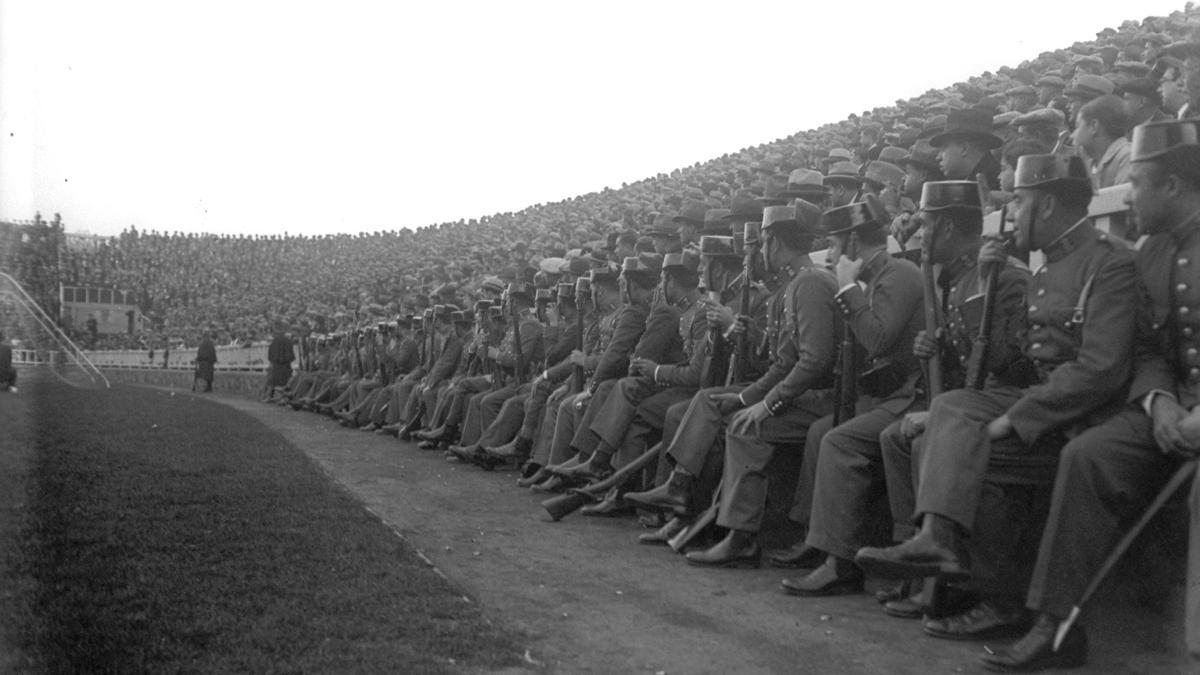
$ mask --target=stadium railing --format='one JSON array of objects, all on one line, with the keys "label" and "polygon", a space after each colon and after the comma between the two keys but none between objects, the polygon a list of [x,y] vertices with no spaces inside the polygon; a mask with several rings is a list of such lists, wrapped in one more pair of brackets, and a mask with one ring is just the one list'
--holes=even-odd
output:
[{"label": "stadium railing", "polygon": [[[163,351],[156,349],[151,360],[149,350],[109,350],[85,352],[94,364],[102,368],[163,369]],[[245,371],[258,372],[267,370],[267,345],[254,345],[249,347],[233,346],[216,347],[217,356],[216,371]],[[171,350],[168,355],[165,370],[190,370],[194,369],[195,347],[181,350]]]}]

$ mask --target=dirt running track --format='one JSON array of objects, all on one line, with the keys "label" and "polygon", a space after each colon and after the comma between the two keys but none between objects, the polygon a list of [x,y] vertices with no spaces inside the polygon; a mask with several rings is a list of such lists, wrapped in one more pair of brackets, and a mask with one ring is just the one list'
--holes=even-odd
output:
[{"label": "dirt running track", "polygon": [[[248,414],[279,431],[398,532],[496,616],[531,635],[532,670],[572,673],[938,673],[977,672],[978,645],[925,638],[917,622],[888,618],[870,596],[805,599],[782,595],[779,585],[783,570],[711,570],[691,567],[667,548],[640,546],[634,541],[640,530],[632,521],[571,516],[559,523],[550,523],[534,493],[514,487],[514,473],[487,473],[473,467],[447,463],[440,452],[422,451],[397,439],[343,429],[328,418],[233,396],[215,395],[214,399]],[[1128,627],[1117,642],[1093,638],[1092,667],[1081,672],[1181,672],[1179,662],[1162,651],[1162,624]]]}]

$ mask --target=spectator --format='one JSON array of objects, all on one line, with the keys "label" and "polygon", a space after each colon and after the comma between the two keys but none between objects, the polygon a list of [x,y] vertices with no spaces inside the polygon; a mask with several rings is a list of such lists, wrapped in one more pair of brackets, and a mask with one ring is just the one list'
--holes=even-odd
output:
[{"label": "spectator", "polygon": [[1129,128],[1129,118],[1122,100],[1113,94],[1093,99],[1079,110],[1077,124],[1072,136],[1073,144],[1085,161],[1089,162],[1093,186],[1096,190],[1129,181],[1130,168],[1129,143],[1125,136]]}]

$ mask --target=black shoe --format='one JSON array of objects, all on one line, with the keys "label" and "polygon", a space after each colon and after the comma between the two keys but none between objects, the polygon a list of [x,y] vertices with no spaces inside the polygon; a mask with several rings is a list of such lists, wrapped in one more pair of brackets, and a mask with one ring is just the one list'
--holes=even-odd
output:
[{"label": "black shoe", "polygon": [[671,539],[688,525],[688,522],[680,518],[673,518],[661,527],[650,533],[644,533],[638,536],[638,543],[649,545],[667,545]]},{"label": "black shoe", "polygon": [[814,569],[820,566],[824,561],[826,554],[818,549],[809,546],[801,542],[790,548],[782,551],[778,551],[769,556],[768,560],[771,566],[780,568],[797,569]]},{"label": "black shoe", "polygon": [[580,514],[587,516],[614,517],[632,515],[635,511],[633,506],[623,502],[618,488],[614,487],[608,491],[602,500],[593,504],[588,504],[580,508]]},{"label": "black shoe", "polygon": [[970,578],[970,571],[962,556],[955,550],[956,546],[947,546],[922,532],[901,544],[885,548],[866,547],[859,550],[854,561],[866,574],[886,579],[915,579],[935,577],[948,581],[964,581]]},{"label": "black shoe", "polygon": [[625,499],[638,507],[671,513],[680,516],[689,515],[692,477],[673,470],[668,481],[653,489],[640,492],[630,492],[625,495]]},{"label": "black shoe", "polygon": [[1058,619],[1043,613],[1038,615],[1032,627],[1021,639],[1009,646],[980,656],[982,663],[986,669],[996,672],[1032,672],[1050,668],[1078,668],[1086,664],[1088,647],[1086,635],[1080,627],[1072,625],[1058,651],[1053,651],[1053,643],[1059,624]]},{"label": "black shoe", "polygon": [[827,556],[826,561],[807,575],[797,579],[785,579],[780,583],[786,594],[810,597],[855,594],[863,591],[863,573],[847,561],[840,560],[833,556]]},{"label": "black shoe", "polygon": [[961,614],[942,618],[927,618],[923,624],[924,632],[932,637],[951,640],[966,641],[1013,638],[1022,635],[1029,627],[1029,617],[1024,608],[1019,606],[1013,607],[989,600],[982,600]]},{"label": "black shoe", "polygon": [[761,563],[761,549],[755,540],[756,534],[737,530],[730,530],[729,534],[714,546],[705,550],[688,552],[685,556],[688,563],[695,566],[730,568],[758,568]]}]

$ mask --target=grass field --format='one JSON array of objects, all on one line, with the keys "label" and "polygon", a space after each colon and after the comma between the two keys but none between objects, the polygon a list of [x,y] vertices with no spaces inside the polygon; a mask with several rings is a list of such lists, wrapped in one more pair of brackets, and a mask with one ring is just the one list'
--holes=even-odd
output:
[{"label": "grass field", "polygon": [[502,668],[522,662],[521,636],[489,620],[478,606],[426,565],[411,548],[317,470],[306,457],[260,423],[218,404],[127,386],[104,392],[77,390],[53,383],[23,382],[21,401],[0,399],[0,416],[31,415],[34,431],[17,440],[29,444],[24,505],[5,513],[10,524],[17,513],[21,528],[0,528],[0,535],[20,539],[5,558],[11,610],[3,620],[7,635],[30,658],[29,669],[53,672],[236,672],[456,672]]}]

